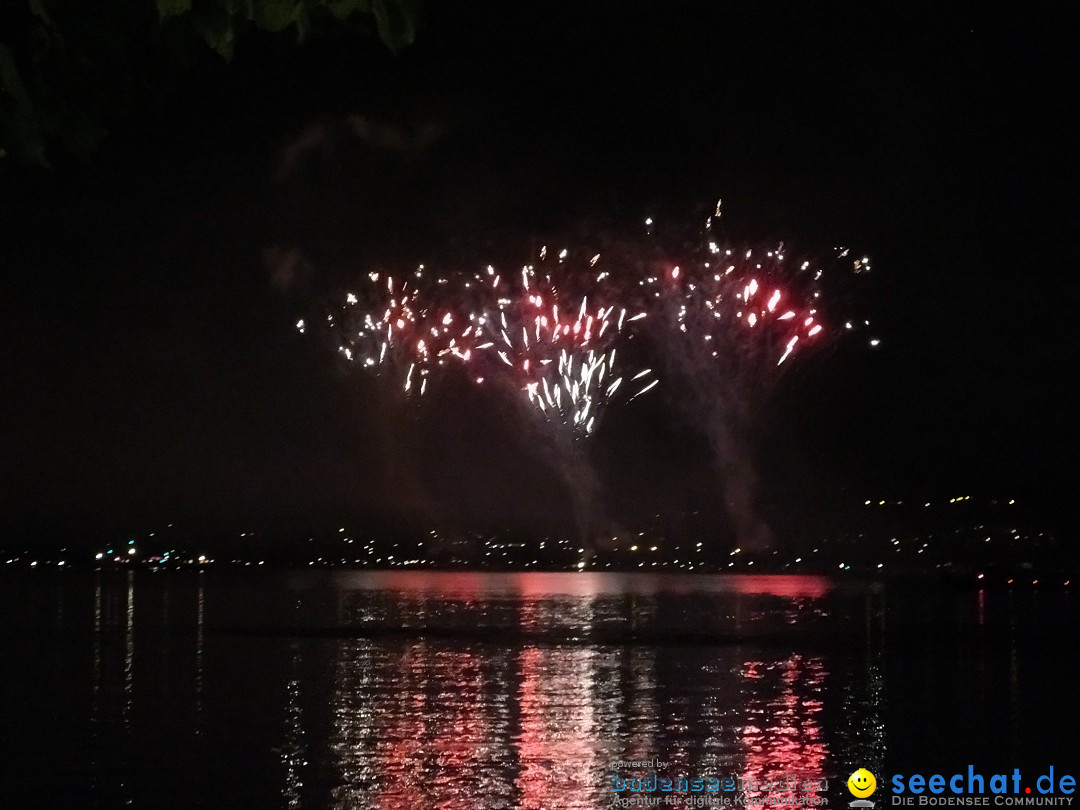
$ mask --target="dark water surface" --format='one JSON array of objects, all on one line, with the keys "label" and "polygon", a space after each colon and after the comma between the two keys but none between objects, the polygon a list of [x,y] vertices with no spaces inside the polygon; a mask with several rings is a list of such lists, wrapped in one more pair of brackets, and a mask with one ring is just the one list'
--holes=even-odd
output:
[{"label": "dark water surface", "polygon": [[648,775],[649,769],[612,768],[613,761],[663,759],[662,775],[829,780],[823,794],[833,808],[847,806],[846,775],[863,765],[884,781],[892,773],[1012,772],[1080,771],[1076,679],[1077,604],[1069,590],[949,590],[812,577],[678,576],[626,574],[306,573],[289,574],[45,572],[0,578],[0,685],[2,698],[0,807],[611,808],[613,773]]}]

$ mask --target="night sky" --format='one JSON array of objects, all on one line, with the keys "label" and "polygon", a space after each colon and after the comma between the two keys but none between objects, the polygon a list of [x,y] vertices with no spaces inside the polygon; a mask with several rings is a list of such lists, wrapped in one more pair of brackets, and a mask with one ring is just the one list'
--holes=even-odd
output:
[{"label": "night sky", "polygon": [[[245,32],[232,65],[200,69],[146,93],[86,164],[64,160],[48,171],[12,168],[0,175],[0,305],[3,315],[0,529],[9,537],[32,539],[145,531],[171,521],[209,530],[255,527],[287,533],[349,520],[388,525],[418,519],[441,525],[540,525],[566,510],[558,482],[493,401],[461,389],[407,405],[293,327],[372,263],[499,251],[550,234],[579,235],[593,223],[635,229],[645,216],[689,218],[723,197],[725,226],[735,239],[782,238],[812,250],[843,242],[873,257],[873,278],[859,303],[884,342],[878,351],[844,345],[796,370],[780,387],[759,436],[764,503],[780,526],[820,520],[836,505],[874,493],[929,496],[985,492],[1027,498],[1059,525],[1072,525],[1078,375],[1075,111],[1078,69],[1068,21],[1047,7],[1000,12],[976,4],[928,14],[907,4],[836,6],[731,2],[651,5],[607,3],[429,4],[415,44],[395,56],[370,36],[338,34],[297,47],[289,37]],[[616,514],[707,508],[718,492],[704,441],[660,396],[610,413],[592,449]]]}]

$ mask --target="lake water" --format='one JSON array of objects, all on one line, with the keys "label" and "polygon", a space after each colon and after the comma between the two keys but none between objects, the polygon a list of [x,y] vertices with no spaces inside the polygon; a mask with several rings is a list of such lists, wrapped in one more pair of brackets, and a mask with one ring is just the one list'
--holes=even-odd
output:
[{"label": "lake water", "polygon": [[[1073,661],[1078,629],[1076,600],[1069,590],[956,590],[812,577],[680,576],[617,574],[325,573],[157,573],[43,572],[0,578],[0,642],[3,646],[0,807],[467,808],[598,808],[615,806],[614,777],[740,778],[745,795],[816,795],[845,808],[847,774],[866,766],[883,782],[893,773],[1013,772],[1080,771]],[[662,761],[634,769],[615,762]]]}]

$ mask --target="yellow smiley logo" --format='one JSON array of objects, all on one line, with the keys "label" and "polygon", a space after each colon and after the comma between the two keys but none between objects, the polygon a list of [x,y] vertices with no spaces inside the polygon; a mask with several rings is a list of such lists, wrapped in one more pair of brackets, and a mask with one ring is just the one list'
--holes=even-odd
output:
[{"label": "yellow smiley logo", "polygon": [[876,778],[872,773],[864,768],[860,768],[851,774],[847,782],[848,788],[852,795],[858,798],[865,798],[873,794],[876,789]]}]

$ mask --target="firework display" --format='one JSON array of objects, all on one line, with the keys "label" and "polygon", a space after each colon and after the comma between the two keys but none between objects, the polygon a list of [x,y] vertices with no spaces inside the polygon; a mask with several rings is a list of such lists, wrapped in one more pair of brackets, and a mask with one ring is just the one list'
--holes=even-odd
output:
[{"label": "firework display", "polygon": [[[474,274],[431,274],[422,265],[406,277],[372,271],[355,291],[349,291],[337,311],[326,316],[327,324],[340,339],[339,351],[350,361],[397,378],[405,394],[423,395],[433,374],[443,368],[458,367],[476,384],[506,384],[517,388],[543,419],[563,424],[582,436],[593,432],[602,408],[617,394],[632,399],[656,386],[647,367],[625,375],[620,371],[617,339],[629,326],[645,317],[645,312],[632,313],[613,302],[602,302],[609,290],[598,287],[605,274],[595,269],[597,256],[586,262],[587,273],[572,265],[565,250],[549,258],[547,249],[540,250],[537,264],[529,264],[510,274],[489,266]],[[302,320],[296,326],[304,332],[308,325]]]},{"label": "firework display", "polygon": [[[822,268],[808,261],[790,259],[782,243],[774,247],[745,249],[725,246],[711,236],[712,217],[703,232],[667,247],[648,219],[644,235],[611,243],[605,251],[539,248],[529,263],[509,271],[490,264],[477,270],[432,271],[422,265],[404,274],[376,270],[365,275],[326,319],[344,358],[394,379],[407,395],[423,395],[436,372],[455,369],[476,384],[508,386],[519,391],[540,419],[567,426],[578,436],[593,433],[604,407],[616,397],[629,401],[653,389],[660,381],[648,364],[627,363],[626,342],[641,334],[653,345],[668,370],[682,370],[680,383],[748,390],[770,379],[799,352],[854,327],[853,321],[832,324],[823,312]],[[852,259],[844,248],[835,255],[854,274],[870,270],[867,258]]]},{"label": "firework display", "polygon": [[[666,262],[637,284],[651,293],[653,301],[650,313],[657,346],[669,366],[682,367],[691,383],[747,396],[771,383],[796,354],[829,341],[840,333],[856,329],[852,319],[839,324],[830,321],[823,309],[822,267],[807,260],[792,261],[781,242],[774,247],[742,249],[720,246],[716,241],[706,240],[701,248]],[[862,258],[853,263],[857,272],[869,271],[868,259]],[[836,251],[841,265],[846,264],[847,250]]]},{"label": "firework display", "polygon": [[[421,266],[405,277],[383,272],[369,272],[354,290],[347,292],[339,308],[325,316],[326,325],[339,340],[338,350],[346,359],[378,372],[402,373],[402,383],[405,393],[426,393],[429,374],[455,361],[468,361],[478,326],[460,318],[458,303],[446,288],[447,280],[430,276]],[[306,332],[309,326],[303,319],[296,324],[300,332]]]}]

